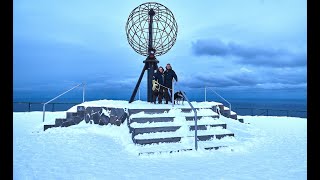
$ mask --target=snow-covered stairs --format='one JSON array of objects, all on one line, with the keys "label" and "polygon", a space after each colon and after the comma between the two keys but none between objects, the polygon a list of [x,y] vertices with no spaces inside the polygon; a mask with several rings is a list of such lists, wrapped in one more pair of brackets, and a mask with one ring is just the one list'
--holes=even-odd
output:
[{"label": "snow-covered stairs", "polygon": [[231,109],[227,107],[221,104],[220,106],[219,104],[219,107],[221,115],[225,116],[225,117],[233,119],[238,120],[237,117],[237,116],[236,112],[229,110]]},{"label": "snow-covered stairs", "polygon": [[[174,108],[172,109],[128,109],[129,115],[127,123],[129,130],[132,135],[132,140],[137,146],[141,146],[141,150],[140,153],[150,153],[167,151],[168,152],[190,150],[194,149],[195,131],[194,113],[191,108]],[[234,139],[234,134],[227,129],[227,124],[218,118],[221,117],[211,108],[197,108],[197,125],[198,129],[197,133],[199,148],[208,149],[216,149],[220,147],[226,146],[225,140],[229,138]]]}]

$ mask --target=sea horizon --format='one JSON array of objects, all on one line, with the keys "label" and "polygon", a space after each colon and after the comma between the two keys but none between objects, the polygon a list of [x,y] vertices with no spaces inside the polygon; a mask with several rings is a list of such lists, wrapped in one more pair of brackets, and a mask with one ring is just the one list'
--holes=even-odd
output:
[{"label": "sea horizon", "polygon": [[[226,98],[227,102],[222,99],[223,98],[209,96],[206,100],[209,101],[221,102],[225,106],[229,107],[230,102],[233,111],[240,115],[265,115],[274,116],[272,115],[286,116],[286,115],[298,117],[307,117],[307,99],[301,98],[271,98],[259,97],[255,98],[251,97],[234,97]],[[47,102],[56,96],[46,97],[35,96],[25,97],[21,97],[13,96],[13,112],[18,112],[29,111],[28,102],[32,103],[31,104],[30,111],[42,111],[43,103]],[[82,94],[78,93],[76,97],[74,96],[62,96],[56,99],[50,103],[46,106],[48,111],[62,111],[67,110],[73,106],[82,103]],[[109,96],[104,96],[98,95],[96,96],[90,95],[85,97],[85,101],[108,100],[120,100],[129,101],[131,96],[119,95],[113,97]],[[205,98],[201,96],[191,96],[190,101],[194,101],[199,102],[205,101]],[[141,95],[140,100],[146,101],[146,97]],[[69,103],[67,104],[54,104],[54,107],[52,107],[52,103]],[[137,95],[135,100],[139,100]],[[25,104],[19,104],[19,102],[23,102]]]}]

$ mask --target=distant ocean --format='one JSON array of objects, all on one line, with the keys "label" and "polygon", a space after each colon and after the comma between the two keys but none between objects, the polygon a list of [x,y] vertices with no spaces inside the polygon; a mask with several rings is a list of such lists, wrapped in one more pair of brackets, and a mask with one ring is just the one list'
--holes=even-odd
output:
[{"label": "distant ocean", "polygon": [[[307,103],[306,99],[244,99],[237,99],[233,98],[228,100],[231,105],[232,111],[236,112],[239,115],[257,115],[280,116],[285,116],[300,117],[307,118]],[[50,100],[50,98],[13,98],[13,112],[19,112],[32,111],[42,111],[43,105],[42,103],[46,102]],[[46,111],[63,111],[67,110],[73,106],[82,103],[82,97],[74,98],[64,98],[60,98],[55,100],[51,103],[46,105]],[[130,96],[127,98],[119,97],[111,98],[91,97],[87,97],[84,101],[89,101],[105,99],[122,100],[129,100]],[[225,106],[229,107],[229,104],[221,99],[217,98],[212,100],[212,98],[207,101],[214,101],[223,103]],[[204,101],[203,97],[199,98],[190,98],[191,101]],[[145,100],[143,97],[141,100]],[[26,103],[30,101],[30,104]],[[67,104],[61,104],[63,103],[69,103]]]}]

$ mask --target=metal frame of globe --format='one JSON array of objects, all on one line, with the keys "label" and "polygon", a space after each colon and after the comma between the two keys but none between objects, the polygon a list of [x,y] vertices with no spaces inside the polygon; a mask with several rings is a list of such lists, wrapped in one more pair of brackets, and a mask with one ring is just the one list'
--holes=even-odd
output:
[{"label": "metal frame of globe", "polygon": [[129,103],[133,102],[145,71],[148,70],[147,87],[147,98],[148,102],[152,102],[152,80],[155,68],[156,70],[158,61],[155,56],[159,56],[164,54],[168,52],[176,42],[178,27],[174,17],[171,11],[166,7],[159,3],[152,2],[148,2],[140,5],[133,10],[130,14],[127,21],[125,30],[126,28],[127,39],[130,45],[137,53],[147,57],[145,61],[143,61],[145,64],[143,68],[137,83],[130,99]]}]

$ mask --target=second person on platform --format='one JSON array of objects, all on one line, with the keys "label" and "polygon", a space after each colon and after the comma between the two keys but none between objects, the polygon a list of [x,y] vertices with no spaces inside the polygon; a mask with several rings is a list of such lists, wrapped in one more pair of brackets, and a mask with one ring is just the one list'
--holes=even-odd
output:
[{"label": "second person on platform", "polygon": [[[166,102],[167,105],[169,100],[171,103],[171,98],[170,98],[172,95],[172,83],[173,77],[177,83],[178,81],[178,79],[176,74],[174,70],[172,70],[172,68],[170,64],[168,63],[166,66],[166,70],[164,72],[164,87],[165,85],[164,91],[164,95]],[[168,91],[168,90],[170,90],[170,95]]]}]

